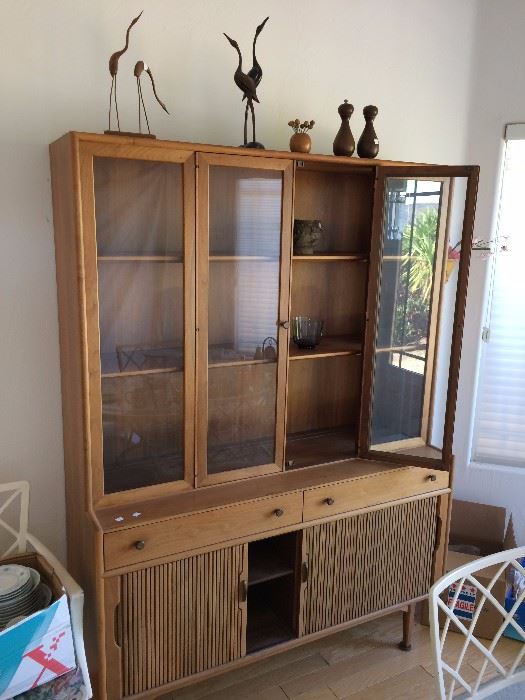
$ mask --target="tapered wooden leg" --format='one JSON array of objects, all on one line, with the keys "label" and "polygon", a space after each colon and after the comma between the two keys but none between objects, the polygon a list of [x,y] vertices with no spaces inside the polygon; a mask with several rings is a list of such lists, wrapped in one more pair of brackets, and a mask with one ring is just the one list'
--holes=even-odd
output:
[{"label": "tapered wooden leg", "polygon": [[415,617],[415,604],[411,604],[403,614],[403,639],[399,644],[399,648],[404,651],[410,651],[412,647],[411,643]]}]

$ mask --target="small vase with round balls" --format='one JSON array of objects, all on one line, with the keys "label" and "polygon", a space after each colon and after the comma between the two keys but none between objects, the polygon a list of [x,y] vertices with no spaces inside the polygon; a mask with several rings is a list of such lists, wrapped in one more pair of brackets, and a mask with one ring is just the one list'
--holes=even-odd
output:
[{"label": "small vase with round balls", "polygon": [[315,124],[315,120],[305,121],[301,123],[299,119],[288,121],[288,125],[293,129],[294,133],[290,140],[290,151],[304,153],[309,153],[311,149],[311,137],[307,132],[313,128]]}]

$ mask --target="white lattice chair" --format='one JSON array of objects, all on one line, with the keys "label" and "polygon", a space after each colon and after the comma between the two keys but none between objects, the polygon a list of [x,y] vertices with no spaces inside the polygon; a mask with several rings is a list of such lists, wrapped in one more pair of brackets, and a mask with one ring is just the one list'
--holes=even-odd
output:
[{"label": "white lattice chair", "polygon": [[[516,683],[525,681],[525,643],[517,641],[509,645],[516,648],[515,658],[508,663],[509,640],[501,637],[509,624],[525,641],[525,631],[514,618],[519,605],[525,600],[525,588],[521,592],[512,608],[507,612],[492,593],[493,587],[504,572],[508,573],[512,569],[525,576],[525,568],[518,562],[525,557],[525,547],[520,547],[477,559],[448,573],[434,584],[430,592],[430,626],[436,675],[437,697],[441,700],[450,699],[461,693],[461,698],[473,698],[480,700]],[[502,622],[493,640],[480,641],[475,635],[479,615],[489,605],[494,606]],[[477,588],[472,619],[467,625],[457,617],[454,611],[464,584]],[[475,574],[494,566],[494,572],[486,586],[477,579]],[[458,632],[463,635],[464,639],[455,634],[449,636],[454,639],[453,656],[457,657],[455,663],[449,661],[450,648],[447,642],[448,632]],[[481,660],[477,669],[467,662],[469,653],[476,653]],[[457,584],[453,596],[448,592],[448,605],[439,597],[443,592],[448,591],[453,584]],[[498,658],[499,648],[507,643],[505,662]],[[443,629],[440,630],[440,616],[443,624],[443,614],[445,618]],[[447,662],[444,659],[445,648],[447,652]]]},{"label": "white lattice chair", "polygon": [[82,674],[83,686],[82,692],[85,700],[92,698],[92,692],[87,665],[83,635],[83,612],[84,594],[82,590],[58,560],[38,539],[28,532],[30,485],[25,481],[19,481],[4,484],[0,484],[0,559],[17,554],[23,554],[29,552],[35,552],[41,555],[51,566],[62,583],[68,596],[69,601],[73,638],[77,662]]}]

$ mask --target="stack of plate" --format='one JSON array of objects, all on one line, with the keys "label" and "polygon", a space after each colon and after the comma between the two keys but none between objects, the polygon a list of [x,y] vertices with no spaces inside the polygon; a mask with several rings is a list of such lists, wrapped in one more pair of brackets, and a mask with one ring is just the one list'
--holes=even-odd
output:
[{"label": "stack of plate", "polygon": [[40,582],[40,574],[32,568],[15,564],[0,565],[0,629],[5,627],[16,618],[17,621],[48,606],[51,600],[51,591],[47,585]]}]

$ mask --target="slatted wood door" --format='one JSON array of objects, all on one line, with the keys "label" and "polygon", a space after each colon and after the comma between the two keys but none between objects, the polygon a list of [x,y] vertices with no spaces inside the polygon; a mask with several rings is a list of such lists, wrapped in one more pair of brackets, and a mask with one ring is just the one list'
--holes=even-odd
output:
[{"label": "slatted wood door", "polygon": [[176,680],[230,662],[246,654],[246,603],[241,600],[241,591],[247,567],[247,545],[240,545],[124,574],[121,578],[120,603],[117,623],[121,643],[122,689],[124,697],[159,687]]},{"label": "slatted wood door", "polygon": [[396,505],[304,529],[303,542],[303,559],[309,570],[301,591],[300,634],[307,635],[369,614],[427,594],[432,581],[432,565],[435,546],[438,514],[438,496]]}]

